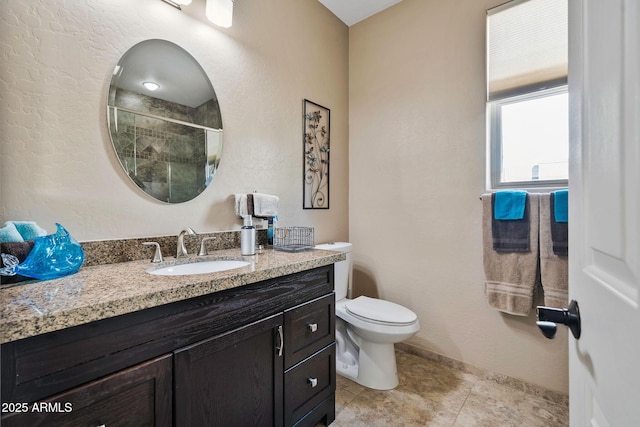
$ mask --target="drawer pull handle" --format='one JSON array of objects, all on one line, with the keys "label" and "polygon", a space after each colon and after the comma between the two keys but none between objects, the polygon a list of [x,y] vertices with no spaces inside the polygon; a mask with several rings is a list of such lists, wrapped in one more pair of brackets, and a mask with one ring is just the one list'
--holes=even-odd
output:
[{"label": "drawer pull handle", "polygon": [[309,323],[308,326],[309,329],[312,333],[317,331],[318,327],[317,323]]},{"label": "drawer pull handle", "polygon": [[311,384],[312,389],[313,388],[315,388],[317,386],[318,380],[319,379],[311,377],[306,380]]}]

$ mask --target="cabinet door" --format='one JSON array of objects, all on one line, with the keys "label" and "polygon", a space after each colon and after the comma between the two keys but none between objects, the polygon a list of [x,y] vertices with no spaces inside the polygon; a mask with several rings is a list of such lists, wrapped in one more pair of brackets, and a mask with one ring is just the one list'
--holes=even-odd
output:
[{"label": "cabinet door", "polygon": [[220,426],[228,427],[237,426],[279,426],[283,424],[282,396],[283,392],[283,358],[280,350],[283,341],[282,332],[282,313],[227,333],[210,338],[174,352],[175,418],[177,427]]},{"label": "cabinet door", "polygon": [[39,402],[26,405],[26,412],[12,414],[2,420],[2,426],[11,427],[37,426],[58,427],[94,426],[167,427],[171,426],[172,420],[171,354],[169,354],[114,374]]}]

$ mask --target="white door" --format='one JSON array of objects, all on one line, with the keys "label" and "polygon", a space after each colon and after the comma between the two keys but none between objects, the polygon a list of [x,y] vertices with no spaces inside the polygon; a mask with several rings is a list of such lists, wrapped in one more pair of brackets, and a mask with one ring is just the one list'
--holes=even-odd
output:
[{"label": "white door", "polygon": [[570,64],[569,80],[571,121],[569,256],[569,297],[578,301],[582,322],[582,335],[578,341],[570,337],[569,345],[570,391],[570,426],[640,427],[640,82],[640,0],[569,0]]}]

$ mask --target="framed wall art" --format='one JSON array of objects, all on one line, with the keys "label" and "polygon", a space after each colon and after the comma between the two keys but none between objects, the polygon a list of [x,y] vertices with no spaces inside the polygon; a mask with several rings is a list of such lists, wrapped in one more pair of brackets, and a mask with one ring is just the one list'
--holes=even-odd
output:
[{"label": "framed wall art", "polygon": [[304,121],[303,134],[304,172],[303,195],[303,209],[329,209],[330,131],[330,109],[305,99],[303,103],[303,113]]}]

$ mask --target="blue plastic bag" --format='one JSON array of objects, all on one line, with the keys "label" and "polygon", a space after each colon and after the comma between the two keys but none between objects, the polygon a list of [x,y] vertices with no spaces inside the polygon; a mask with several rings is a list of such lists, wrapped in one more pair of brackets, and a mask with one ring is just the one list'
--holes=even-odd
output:
[{"label": "blue plastic bag", "polygon": [[62,225],[56,224],[57,230],[55,234],[38,237],[34,239],[34,246],[22,265],[14,255],[1,254],[5,267],[0,269],[0,275],[7,276],[20,275],[42,280],[54,279],[76,273],[80,268],[84,260],[84,252],[81,246]]}]

